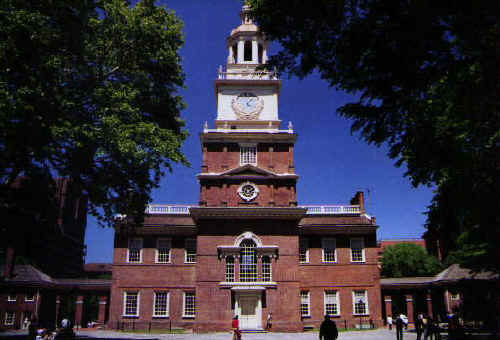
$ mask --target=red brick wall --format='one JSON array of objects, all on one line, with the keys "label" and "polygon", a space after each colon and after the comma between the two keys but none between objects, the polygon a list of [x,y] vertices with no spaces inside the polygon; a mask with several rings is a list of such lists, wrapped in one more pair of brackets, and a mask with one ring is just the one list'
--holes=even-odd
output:
[{"label": "red brick wall", "polygon": [[[277,220],[208,220],[198,222],[197,249],[197,264],[184,264],[184,235],[172,235],[172,264],[155,264],[156,237],[164,237],[164,235],[144,235],[143,264],[126,264],[127,244],[127,237],[117,237],[116,243],[111,301],[110,326],[116,328],[116,321],[131,320],[136,321],[136,327],[147,326],[150,321],[164,323],[165,327],[171,322],[173,327],[186,327],[201,331],[229,330],[231,318],[234,314],[230,288],[220,286],[220,282],[225,281],[225,260],[218,257],[217,245],[233,245],[236,237],[246,231],[251,231],[259,237],[264,245],[275,245],[279,247],[279,257],[272,260],[272,279],[277,282],[277,286],[266,289],[263,297],[262,326],[269,312],[273,313],[273,331],[300,331],[304,325],[318,326],[323,319],[324,309],[323,295],[325,290],[339,290],[341,315],[337,320],[343,328],[345,319],[349,328],[359,324],[359,317],[354,315],[352,309],[352,290],[367,290],[370,314],[362,318],[365,325],[371,320],[377,326],[381,325],[381,304],[375,233],[364,235],[366,263],[360,264],[350,263],[349,235],[336,235],[337,243],[337,264],[322,264],[321,259],[321,237],[326,235],[310,235],[310,264],[298,264],[299,240],[297,221]],[[156,319],[152,317],[154,291],[160,289],[170,291],[169,319]],[[140,317],[132,319],[126,319],[121,316],[123,309],[123,295],[124,291],[140,291]],[[197,312],[195,320],[182,318],[183,296],[184,291],[196,291]],[[311,295],[311,318],[300,319],[300,290],[309,290]]]},{"label": "red brick wall", "polygon": [[[36,308],[36,292],[25,288],[19,287],[6,288],[4,287],[0,296],[0,329],[5,328],[21,328],[27,311],[34,315]],[[7,311],[11,312],[15,312],[15,321],[13,326],[6,326],[4,320],[5,322],[5,315]],[[34,297],[34,301],[24,301],[27,293],[31,293]],[[8,301],[8,295],[16,295],[16,301]]]}]

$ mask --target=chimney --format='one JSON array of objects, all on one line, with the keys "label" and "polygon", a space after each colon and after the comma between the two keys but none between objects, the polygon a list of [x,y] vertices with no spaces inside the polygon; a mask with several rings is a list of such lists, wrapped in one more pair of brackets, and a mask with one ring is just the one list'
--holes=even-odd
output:
[{"label": "chimney", "polygon": [[11,279],[13,276],[14,267],[15,263],[15,249],[12,247],[7,247],[5,256],[6,255],[4,271],[4,278],[7,279]]},{"label": "chimney", "polygon": [[353,205],[359,205],[360,207],[360,212],[361,214],[365,214],[366,212],[365,207],[364,192],[360,191],[359,190],[351,200],[350,204]]}]

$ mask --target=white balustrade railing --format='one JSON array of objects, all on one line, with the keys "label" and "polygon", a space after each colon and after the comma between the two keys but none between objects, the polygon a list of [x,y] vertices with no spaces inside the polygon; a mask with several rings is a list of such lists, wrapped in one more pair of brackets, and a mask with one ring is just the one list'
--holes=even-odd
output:
[{"label": "white balustrade railing", "polygon": [[304,205],[299,207],[307,209],[307,215],[324,214],[328,215],[345,214],[360,214],[360,205]]},{"label": "white balustrade railing", "polygon": [[[303,205],[298,208],[306,208],[307,210],[306,214],[311,215],[331,215],[354,214],[360,214],[360,205]],[[148,214],[189,214],[189,207],[196,207],[193,205],[174,205],[156,204],[152,204],[147,207],[146,212]]]},{"label": "white balustrade railing", "polygon": [[157,204],[148,205],[146,209],[146,213],[149,214],[189,214],[189,209],[192,205],[171,205]]}]

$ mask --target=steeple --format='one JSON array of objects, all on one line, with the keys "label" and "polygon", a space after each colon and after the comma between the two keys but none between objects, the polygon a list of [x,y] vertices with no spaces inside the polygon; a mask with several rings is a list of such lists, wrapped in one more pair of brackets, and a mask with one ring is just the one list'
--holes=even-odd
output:
[{"label": "steeple", "polygon": [[281,83],[276,72],[258,68],[267,62],[267,51],[269,44],[264,35],[250,17],[250,8],[245,4],[240,12],[241,24],[231,31],[230,35],[227,39],[228,54],[226,67],[219,66],[218,76],[216,82],[217,108],[217,117],[215,123],[217,130],[255,130],[278,131],[281,122],[278,117],[278,102]]}]

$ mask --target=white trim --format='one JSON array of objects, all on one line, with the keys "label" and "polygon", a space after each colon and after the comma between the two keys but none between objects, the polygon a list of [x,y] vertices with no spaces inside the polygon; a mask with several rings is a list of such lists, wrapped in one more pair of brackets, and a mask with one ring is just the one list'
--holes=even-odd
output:
[{"label": "white trim", "polygon": [[25,298],[24,301],[27,302],[34,302],[35,300],[35,295],[33,294],[31,294],[31,297],[33,298],[29,299],[28,300],[28,296],[30,296],[29,294],[25,294]]},{"label": "white trim", "polygon": [[[357,290],[353,290],[352,293],[352,301],[353,315],[370,315],[369,305],[368,296],[368,291],[365,289],[361,289]],[[355,310],[355,306],[357,301],[355,300],[356,298],[355,293],[357,292],[364,292],[364,298],[366,306],[366,313],[356,313]]]},{"label": "white trim", "polygon": [[[182,313],[182,317],[185,318],[195,318],[196,316],[196,292],[194,291],[184,291],[183,294],[183,300]],[[186,310],[186,297],[188,293],[194,295],[194,313],[193,315],[189,314],[190,315],[185,314]]]},{"label": "white trim", "polygon": [[234,245],[234,247],[240,247],[241,242],[246,239],[252,239],[255,243],[257,248],[258,247],[263,247],[263,244],[260,238],[252,232],[248,232],[245,232],[237,237],[235,240]]},{"label": "white trim", "polygon": [[[129,263],[142,263],[143,261],[143,239],[138,237],[133,237],[135,238],[129,238],[128,240],[127,257],[126,262]],[[130,261],[130,256],[131,242],[136,241],[140,241],[140,242],[139,261]]]},{"label": "white trim", "polygon": [[[123,309],[122,316],[125,317],[138,317],[140,313],[140,291],[124,291],[123,294]],[[136,314],[126,314],[126,310],[127,294],[135,294],[133,293],[137,294],[136,310]]]},{"label": "white trim", "polygon": [[[240,144],[239,148],[240,148],[239,164],[240,166],[248,164],[257,166],[258,162],[258,157],[257,144],[253,145],[243,146]],[[246,162],[244,159],[244,155],[247,153],[252,153],[252,157],[255,156],[255,162]],[[249,159],[248,155],[246,158]]]},{"label": "white trim", "polygon": [[322,293],[324,293],[323,305],[324,308],[323,315],[326,315],[327,313],[327,307],[326,309],[327,301],[327,293],[334,293],[335,304],[336,304],[337,309],[337,313],[333,314],[328,314],[331,316],[338,316],[341,314],[340,309],[340,302],[339,291],[337,290],[326,290]]},{"label": "white trim", "polygon": [[[197,262],[196,255],[197,257],[197,239],[195,238],[186,238],[184,242],[184,263],[193,264]],[[193,242],[195,245],[195,260],[193,261],[187,261],[188,254],[187,249],[188,242]]]},{"label": "white trim", "polygon": [[16,302],[17,300],[17,294],[15,294],[11,295],[10,292],[7,297],[7,301],[10,302]]},{"label": "white trim", "polygon": [[[334,238],[322,238],[322,262],[325,263],[337,263],[337,254],[336,239]],[[334,259],[333,261],[329,261],[325,260],[325,250],[327,247],[327,243],[329,242],[333,243],[334,250],[333,255],[334,255]]]},{"label": "white trim", "polygon": [[[365,251],[365,245],[364,238],[360,237],[356,237],[358,238],[350,238],[350,258],[351,262],[358,263],[362,263],[366,262]],[[353,241],[361,241],[362,247],[362,260],[360,261],[354,261],[353,259],[352,252],[353,248],[352,245]]]},{"label": "white trim", "polygon": [[[170,305],[170,292],[168,291],[154,291],[153,308],[153,312],[152,316],[156,318],[167,318],[169,317]],[[166,303],[166,314],[156,314],[156,305],[157,293],[165,293],[167,294]]]},{"label": "white trim", "polygon": [[[156,244],[155,259],[155,263],[162,264],[167,264],[172,262],[172,258],[171,257],[172,253],[171,250],[172,246],[172,242],[171,238],[158,238]],[[159,259],[159,249],[160,249],[159,245],[161,241],[168,241],[169,244],[168,249],[168,261],[164,262],[160,262]]]}]

